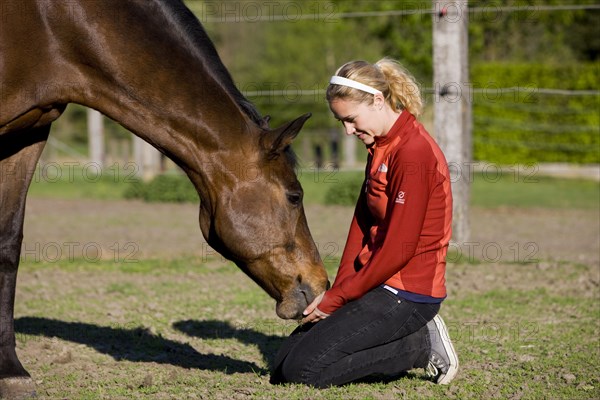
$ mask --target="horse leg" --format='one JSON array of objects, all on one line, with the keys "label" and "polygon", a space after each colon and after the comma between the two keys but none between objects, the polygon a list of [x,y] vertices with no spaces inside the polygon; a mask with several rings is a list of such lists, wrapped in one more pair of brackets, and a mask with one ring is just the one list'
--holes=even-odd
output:
[{"label": "horse leg", "polygon": [[35,388],[28,372],[24,369],[15,352],[14,313],[14,303],[17,273],[23,236],[23,227],[26,195],[38,160],[48,137],[50,125],[43,127],[0,135],[0,398],[17,399],[29,398],[35,395]]}]

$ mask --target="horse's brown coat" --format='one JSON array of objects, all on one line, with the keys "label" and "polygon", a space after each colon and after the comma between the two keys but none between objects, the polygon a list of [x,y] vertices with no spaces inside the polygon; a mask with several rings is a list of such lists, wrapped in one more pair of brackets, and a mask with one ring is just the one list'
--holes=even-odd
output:
[{"label": "horse's brown coat", "polygon": [[307,304],[326,288],[327,277],[308,229],[302,205],[302,190],[295,174],[289,145],[309,116],[304,116],[278,129],[270,130],[268,124],[236,88],[201,25],[180,0],[2,0],[0,19],[0,380],[0,395],[10,396],[10,390],[23,390],[21,386],[10,383],[29,377],[16,356],[13,317],[16,277],[22,239],[26,193],[39,156],[47,139],[51,124],[64,110],[68,103],[78,103],[98,110],[149,142],[176,162],[187,174],[195,186],[201,199],[199,220],[202,233],[210,245],[232,260],[277,301],[277,314],[284,318],[297,318]]}]

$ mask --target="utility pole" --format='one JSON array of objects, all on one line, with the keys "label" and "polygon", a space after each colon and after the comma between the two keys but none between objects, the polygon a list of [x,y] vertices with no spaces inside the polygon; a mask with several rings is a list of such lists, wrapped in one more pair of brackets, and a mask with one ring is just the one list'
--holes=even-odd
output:
[{"label": "utility pole", "polygon": [[469,241],[470,233],[469,216],[470,185],[472,177],[472,133],[471,98],[468,62],[468,0],[455,1],[433,0],[433,52],[434,74],[434,133],[448,161],[452,183],[453,205],[453,243],[463,243]]}]

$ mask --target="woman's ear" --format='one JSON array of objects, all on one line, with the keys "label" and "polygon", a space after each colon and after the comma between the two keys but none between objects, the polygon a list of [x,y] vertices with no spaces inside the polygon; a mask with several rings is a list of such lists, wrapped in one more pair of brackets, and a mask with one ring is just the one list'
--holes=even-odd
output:
[{"label": "woman's ear", "polygon": [[385,104],[385,100],[382,94],[380,93],[376,93],[378,94],[374,94],[373,105],[376,109],[382,109]]}]

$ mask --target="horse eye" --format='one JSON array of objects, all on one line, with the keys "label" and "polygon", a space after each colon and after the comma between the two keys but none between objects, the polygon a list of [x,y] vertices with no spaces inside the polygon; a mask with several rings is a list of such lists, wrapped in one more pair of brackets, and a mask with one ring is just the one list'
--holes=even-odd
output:
[{"label": "horse eye", "polygon": [[302,199],[302,192],[290,192],[287,194],[287,198],[290,203],[295,206],[299,205],[301,203]]}]

